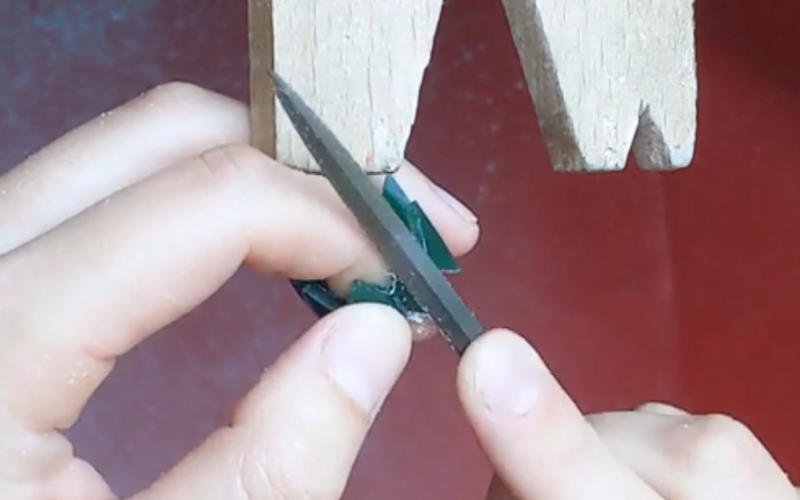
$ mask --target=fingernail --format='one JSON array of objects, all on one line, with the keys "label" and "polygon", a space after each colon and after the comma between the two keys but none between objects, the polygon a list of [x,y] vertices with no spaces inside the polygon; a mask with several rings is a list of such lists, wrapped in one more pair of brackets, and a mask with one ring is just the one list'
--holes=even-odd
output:
[{"label": "fingernail", "polygon": [[475,375],[476,389],[488,410],[497,416],[523,416],[529,413],[537,402],[539,393],[538,389],[546,370],[536,354],[527,342],[517,335],[510,332],[498,332],[484,339],[481,344],[477,345]]},{"label": "fingernail", "polygon": [[325,372],[332,381],[354,402],[366,413],[371,416],[375,414],[398,378],[408,359],[410,342],[410,334],[407,323],[398,313],[385,306],[370,304],[361,304],[344,308],[334,313],[338,315],[328,332],[328,336],[323,345],[322,355]]},{"label": "fingernail", "polygon": [[448,205],[452,209],[464,220],[471,223],[477,222],[477,218],[475,214],[451,194],[439,186],[434,184],[434,190],[442,201]]}]

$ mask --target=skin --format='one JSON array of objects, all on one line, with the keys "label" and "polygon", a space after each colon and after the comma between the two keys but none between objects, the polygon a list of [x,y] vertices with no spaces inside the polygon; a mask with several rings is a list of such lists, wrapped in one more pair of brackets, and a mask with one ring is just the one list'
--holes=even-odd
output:
[{"label": "skin", "polygon": [[[72,425],[117,358],[209,297],[242,265],[299,279],[327,279],[338,285],[381,271],[380,259],[326,181],[287,169],[248,146],[248,118],[243,104],[186,84],[168,83],[76,129],[43,149],[0,179],[0,309],[0,498],[7,500],[108,500],[116,497],[95,468],[75,456],[62,431]],[[796,491],[773,458],[745,426],[728,417],[691,415],[669,405],[649,404],[629,412],[583,416],[526,340],[512,332],[494,329],[477,341],[462,358],[456,380],[465,413],[497,474],[487,495],[488,500],[731,500],[796,500]],[[133,497],[137,500],[308,500],[338,500],[369,428],[408,360],[413,343],[409,324],[394,311],[376,304],[346,307],[319,321],[276,361],[240,403],[233,418],[157,482]],[[475,216],[409,164],[403,166],[397,176],[406,191],[418,200],[456,256],[471,251],[480,234]]]}]

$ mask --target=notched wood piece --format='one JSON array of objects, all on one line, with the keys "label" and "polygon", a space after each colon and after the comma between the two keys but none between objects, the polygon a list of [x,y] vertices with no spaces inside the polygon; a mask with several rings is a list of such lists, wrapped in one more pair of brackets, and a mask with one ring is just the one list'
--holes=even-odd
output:
[{"label": "notched wood piece", "polygon": [[[395,171],[401,165],[416,115],[422,78],[429,63],[443,0],[407,0],[402,2],[366,0],[271,0],[275,71],[288,81],[339,137],[357,161],[370,173]],[[275,157],[280,162],[304,171],[318,172],[318,167],[282,109],[273,103],[275,118]]]},{"label": "notched wood piece", "polygon": [[627,0],[503,0],[513,36],[554,168],[561,171],[606,171],[623,169],[632,148],[639,164],[643,169],[668,170],[689,166],[694,154],[696,131],[697,78],[696,73],[693,0],[651,0],[638,2]]}]

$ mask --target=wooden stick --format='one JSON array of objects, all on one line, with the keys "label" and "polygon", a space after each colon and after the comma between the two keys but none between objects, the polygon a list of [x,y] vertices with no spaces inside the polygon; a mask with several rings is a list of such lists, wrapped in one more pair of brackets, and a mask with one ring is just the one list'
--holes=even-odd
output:
[{"label": "wooden stick", "polygon": [[251,142],[254,146],[272,157],[276,158],[276,140],[275,113],[277,104],[274,90],[271,80],[271,75],[274,65],[274,58],[272,0],[248,0],[248,28],[250,75],[250,98]]},{"label": "wooden stick", "polygon": [[425,70],[429,62],[443,0],[417,0],[398,2],[367,0],[249,0],[250,12],[251,101],[253,125],[253,143],[276,158],[280,162],[300,170],[317,173],[318,167],[277,102],[267,73],[270,66],[292,85],[329,126],[337,133],[355,158],[370,173],[392,172],[400,166],[416,115],[420,88]]},{"label": "wooden stick", "polygon": [[645,169],[665,170],[688,166],[693,157],[695,144],[697,85],[694,40],[694,0],[650,0],[637,2],[629,0],[503,0],[509,22],[554,168],[561,171],[606,171],[623,169],[632,147],[638,164]]}]

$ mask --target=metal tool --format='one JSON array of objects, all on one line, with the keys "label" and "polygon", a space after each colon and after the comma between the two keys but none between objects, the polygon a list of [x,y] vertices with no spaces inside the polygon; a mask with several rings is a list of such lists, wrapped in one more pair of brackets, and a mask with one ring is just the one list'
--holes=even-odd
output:
[{"label": "metal tool", "polygon": [[319,165],[321,170],[358,221],[366,234],[374,243],[390,270],[431,318],[454,351],[460,355],[484,330],[471,311],[401,220],[371,182],[368,177],[343,145],[299,95],[279,75],[272,73],[276,96],[305,144]]}]

